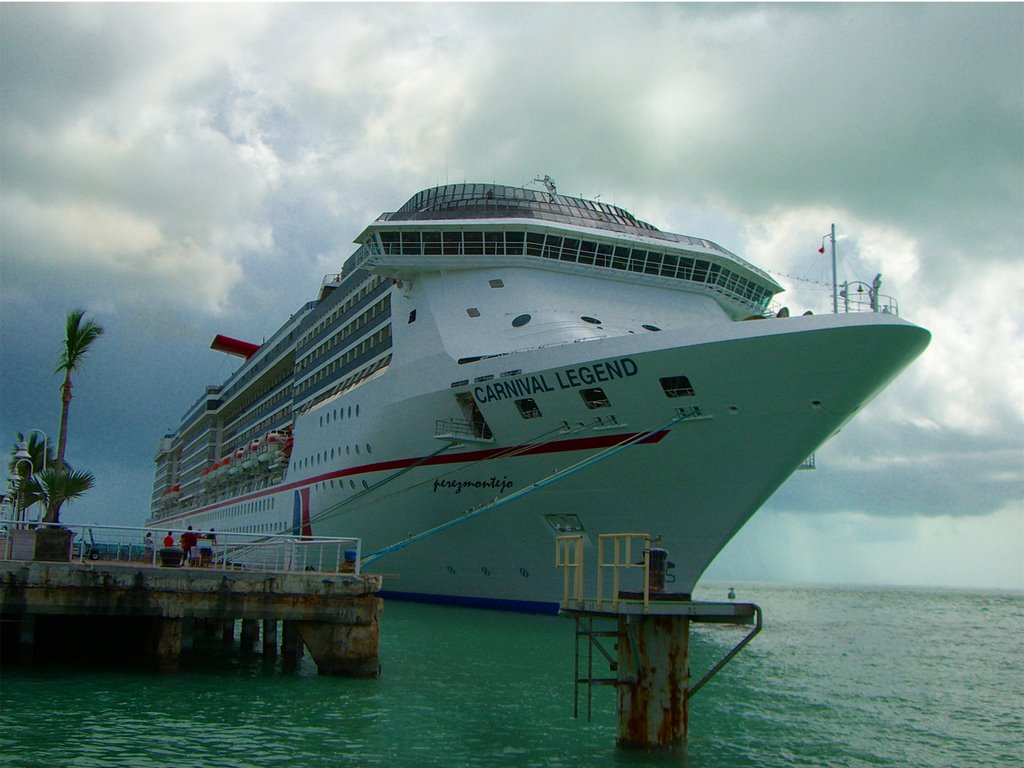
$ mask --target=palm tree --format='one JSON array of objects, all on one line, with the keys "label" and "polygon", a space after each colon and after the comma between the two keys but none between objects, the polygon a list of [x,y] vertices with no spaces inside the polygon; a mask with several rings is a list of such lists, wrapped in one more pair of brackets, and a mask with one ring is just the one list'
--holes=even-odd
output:
[{"label": "palm tree", "polygon": [[[92,320],[84,319],[85,310],[76,309],[67,314],[65,333],[58,365],[55,372],[64,374],[64,380],[61,387],[62,397],[62,408],[57,453],[54,463],[54,475],[61,476],[65,471],[64,457],[67,439],[67,423],[72,394],[71,374],[78,371],[86,354],[93,343],[103,332],[103,328]],[[59,522],[59,510],[65,499],[61,499],[59,495],[47,495],[47,512],[43,522],[54,523]]]},{"label": "palm tree", "polygon": [[95,478],[93,474],[84,470],[74,470],[66,468],[59,472],[55,466],[47,469],[28,479],[25,485],[26,499],[41,500],[46,504],[48,509],[59,509],[64,503],[80,497],[94,486]]}]

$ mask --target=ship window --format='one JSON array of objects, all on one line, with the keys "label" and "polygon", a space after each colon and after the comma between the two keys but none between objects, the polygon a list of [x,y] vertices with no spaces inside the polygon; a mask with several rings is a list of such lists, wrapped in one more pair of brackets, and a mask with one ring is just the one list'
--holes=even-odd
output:
[{"label": "ship window", "polygon": [[488,281],[491,288],[500,288],[504,287],[504,282],[500,279],[492,279]]},{"label": "ship window", "polygon": [[427,255],[441,255],[441,233],[434,231],[427,231],[422,233],[423,241],[423,252]]},{"label": "ship window", "polygon": [[419,255],[422,250],[420,238],[420,232],[412,232],[406,231],[401,233],[402,251],[402,255]]},{"label": "ship window", "polygon": [[610,403],[602,388],[591,388],[580,390],[580,395],[587,407],[591,409],[610,407]]},{"label": "ship window", "polygon": [[521,314],[512,320],[512,327],[521,327],[529,323],[532,318],[530,314]]},{"label": "ship window", "polygon": [[483,233],[479,231],[468,231],[464,233],[464,253],[470,255],[479,255],[483,253]]},{"label": "ship window", "polygon": [[643,324],[642,327],[643,329],[654,332],[658,332],[661,331],[661,328],[657,326],[649,324]]},{"label": "ship window", "polygon": [[581,320],[588,323],[593,324],[600,324],[601,322],[600,320],[593,317],[587,316],[581,316]]},{"label": "ship window", "polygon": [[467,308],[466,312],[468,316],[472,318],[476,318],[480,316],[480,311],[476,308]]},{"label": "ship window", "polygon": [[673,376],[669,377],[660,378],[661,385],[667,397],[673,398],[682,397],[691,397],[696,394],[689,379],[685,376]]},{"label": "ship window", "polygon": [[533,398],[523,398],[525,399],[516,400],[515,403],[523,419],[529,419],[538,418],[542,416],[540,409],[536,402]]},{"label": "ship window", "polygon": [[409,314],[407,323],[409,324],[413,323],[416,319],[416,309],[412,309]]},{"label": "ship window", "polygon": [[522,254],[523,250],[524,232],[505,232],[505,244],[506,254],[517,255]]}]

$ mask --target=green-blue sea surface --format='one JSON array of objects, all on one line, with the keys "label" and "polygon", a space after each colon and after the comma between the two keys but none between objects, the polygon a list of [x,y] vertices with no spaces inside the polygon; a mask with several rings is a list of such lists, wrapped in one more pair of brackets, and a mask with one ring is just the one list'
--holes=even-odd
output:
[{"label": "green-blue sea surface", "polygon": [[[660,755],[621,752],[615,748],[615,692],[608,686],[593,689],[593,719],[587,722],[585,690],[580,692],[580,719],[573,719],[574,622],[565,618],[388,602],[381,619],[381,678],[358,680],[319,676],[307,655],[296,672],[283,672],[279,661],[244,655],[212,638],[199,643],[180,674],[169,676],[104,668],[35,666],[4,669],[0,682],[0,765],[101,767],[428,766],[857,766],[1024,766],[1024,596],[1018,593],[737,584],[737,600],[761,604],[766,619],[762,633],[693,698],[687,749]],[[701,627],[694,630],[693,673],[695,679],[745,634],[741,628]],[[729,584],[701,586],[695,599],[724,599]]]}]

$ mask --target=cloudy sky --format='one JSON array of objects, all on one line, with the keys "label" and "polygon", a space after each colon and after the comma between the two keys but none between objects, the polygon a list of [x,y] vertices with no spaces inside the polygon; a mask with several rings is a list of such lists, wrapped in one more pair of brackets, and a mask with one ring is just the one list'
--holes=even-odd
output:
[{"label": "cloudy sky", "polygon": [[97,489],[65,510],[65,520],[141,524],[147,513],[156,443],[208,384],[223,381],[236,363],[208,346],[218,332],[258,343],[317,291],[323,274],[337,271],[363,226],[424,188],[450,180],[523,184],[549,173],[563,192],[611,201],[663,229],[710,238],[772,272],[787,289],[782,298],[795,311],[828,309],[830,268],[817,250],[832,221],[840,232],[841,279],[867,280],[879,271],[904,316],[933,332],[931,347],[891,387],[817,454],[818,470],[795,475],[716,560],[708,578],[1024,588],[1024,4],[682,5],[673,4],[73,5],[4,3],[0,12],[0,434],[8,447],[16,432],[36,428],[57,436],[60,379],[53,374],[65,312],[79,305],[107,329],[76,381],[67,458],[97,475]]}]

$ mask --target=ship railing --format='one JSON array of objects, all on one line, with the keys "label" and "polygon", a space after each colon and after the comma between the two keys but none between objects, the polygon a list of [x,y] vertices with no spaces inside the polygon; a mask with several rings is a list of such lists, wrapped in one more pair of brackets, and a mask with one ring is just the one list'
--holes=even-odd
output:
[{"label": "ship railing", "polygon": [[652,580],[652,563],[656,573],[664,574],[666,552],[650,546],[659,539],[647,533],[613,533],[598,535],[596,599],[586,599],[583,594],[585,577],[584,562],[584,538],[581,533],[556,536],[556,567],[563,568],[563,592],[561,600],[562,609],[581,610],[586,609],[619,611],[622,603],[636,604],[643,613],[648,614],[652,591],[658,592],[664,585],[658,580]]},{"label": "ship railing", "polygon": [[[198,538],[196,546],[186,560],[180,542],[187,529],[105,525],[87,523],[55,524],[0,520],[0,561],[31,561],[39,554],[38,535],[43,528],[67,529],[70,533],[66,556],[69,561],[83,563],[192,568],[270,572],[328,572],[359,573],[361,558],[361,539],[351,537],[298,536],[291,534],[255,535],[251,533],[216,531],[192,531]],[[176,546],[164,547],[162,543],[168,534],[173,537]],[[150,533],[153,544],[146,544],[145,536]]]},{"label": "ship railing", "polygon": [[474,442],[493,442],[493,434],[485,423],[466,419],[441,419],[435,421],[435,438],[449,440],[462,440]]}]

